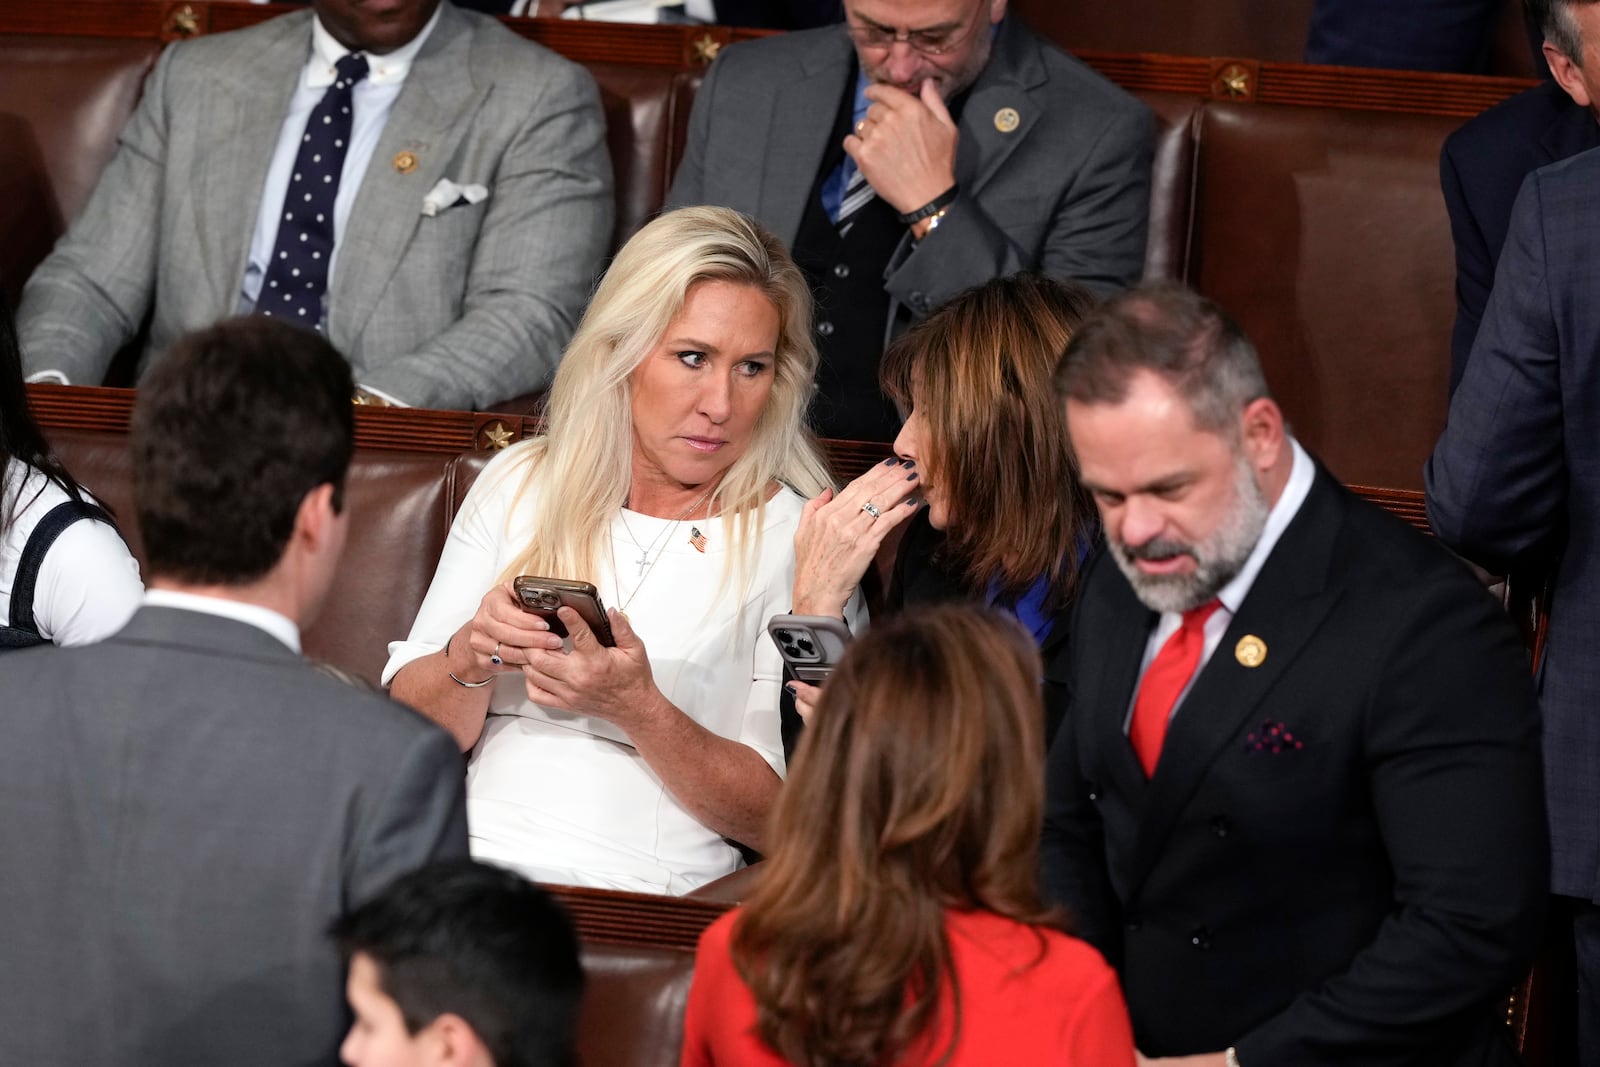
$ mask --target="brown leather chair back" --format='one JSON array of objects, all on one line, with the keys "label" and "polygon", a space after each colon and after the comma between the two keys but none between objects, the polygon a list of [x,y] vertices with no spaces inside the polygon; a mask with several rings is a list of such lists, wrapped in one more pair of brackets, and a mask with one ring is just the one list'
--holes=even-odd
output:
[{"label": "brown leather chair back", "polygon": [[669,68],[605,62],[585,63],[600,88],[607,124],[607,140],[614,169],[616,196],[616,214],[613,249],[617,249],[658,211],[667,191],[676,157],[671,155],[673,131],[678,127],[677,109],[683,104],[678,85],[680,75]]},{"label": "brown leather chair back", "polygon": [[388,658],[387,643],[406,638],[433,577],[451,523],[473,481],[490,458],[488,453],[405,452],[358,448],[351,465],[344,498],[350,517],[346,553],[319,618],[304,634],[304,652],[309,656],[335,665],[376,685]]},{"label": "brown leather chair back", "polygon": [[1187,261],[1200,114],[1206,101],[1197,96],[1159,91],[1144,91],[1136,94],[1155,113],[1157,121],[1156,140],[1152,163],[1149,234],[1144,277],[1183,280]]},{"label": "brown leather chair back", "polygon": [[684,1036],[684,1017],[693,971],[693,952],[684,949],[648,946],[622,946],[586,941],[582,945],[582,958],[587,984],[579,1022],[579,1056],[586,1067],[625,1065],[629,1067],[678,1067]]},{"label": "brown leather chair back", "polygon": [[1203,114],[1189,283],[1231,312],[1259,350],[1270,385],[1299,437],[1346,483],[1420,490],[1421,468],[1444,424],[1455,265],[1450,233],[1436,171],[1440,145],[1459,119],[1411,114],[1378,115],[1327,108],[1229,104],[1211,101]]},{"label": "brown leather chair back", "polygon": [[[467,490],[488,459],[487,454],[358,449],[348,474],[344,501],[350,521],[346,553],[319,618],[303,634],[305,653],[375,685],[387,660],[387,643],[406,637],[434,573],[451,522]],[[124,434],[52,428],[49,434],[53,447],[74,477],[112,510],[122,532],[149,579],[135,516],[128,437]]]},{"label": "brown leather chair back", "polygon": [[41,211],[41,205],[49,205],[53,199],[39,146],[29,125],[16,115],[0,113],[0,184],[0,292],[11,307],[15,307],[26,278],[48,252],[57,234],[48,211]]},{"label": "brown leather chair back", "polygon": [[143,547],[134,512],[131,462],[127,434],[70,429],[47,428],[47,436],[53,450],[72,476],[111,512],[125,541],[140,563],[143,578],[147,583],[150,577],[145,572]]},{"label": "brown leather chair back", "polygon": [[27,212],[8,210],[6,202],[0,202],[0,238],[17,244],[0,257],[0,287],[16,290],[83,205],[116,146],[117,136],[136,103],[144,80],[160,49],[156,41],[147,40],[41,35],[2,35],[0,45],[0,170],[17,170],[0,182],[0,191],[9,196],[9,187],[27,182],[35,199],[26,202]]},{"label": "brown leather chair back", "polygon": [[458,457],[445,453],[360,451],[347,477],[344,501],[350,521],[345,555],[319,617],[303,634],[304,652],[311,658],[330,662],[376,685],[387,658],[387,643],[407,636],[435,570],[453,514],[451,488]]}]

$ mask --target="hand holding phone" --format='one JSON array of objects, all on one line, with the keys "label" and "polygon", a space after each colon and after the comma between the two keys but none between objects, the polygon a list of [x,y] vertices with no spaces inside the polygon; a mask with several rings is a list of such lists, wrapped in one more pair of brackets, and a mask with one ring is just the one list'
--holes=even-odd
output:
[{"label": "hand holding phone", "polygon": [[770,619],[767,629],[795,678],[806,683],[819,684],[829,676],[843,654],[852,634],[842,619],[828,616],[781,614]]},{"label": "hand holding phone", "polygon": [[578,612],[603,647],[615,647],[615,641],[606,611],[593,584],[574,580],[527,575],[514,578],[513,589],[523,609],[545,620],[552,633],[563,638],[568,638],[568,629],[556,613],[560,607],[567,606]]}]

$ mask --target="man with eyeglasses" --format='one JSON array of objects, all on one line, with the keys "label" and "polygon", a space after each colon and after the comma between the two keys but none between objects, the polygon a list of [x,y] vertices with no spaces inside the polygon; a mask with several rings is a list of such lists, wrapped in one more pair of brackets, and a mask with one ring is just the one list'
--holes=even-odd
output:
[{"label": "man with eyeglasses", "polygon": [[1006,15],[1007,0],[844,0],[846,25],[771,37],[724,49],[695,97],[686,152],[668,197],[669,207],[705,203],[729,206],[755,216],[790,244],[817,300],[815,337],[822,355],[813,420],[825,437],[885,441],[894,438],[901,417],[879,388],[876,369],[885,344],[898,331],[966,287],[1028,268],[1111,292],[1139,277],[1145,257],[1153,123],[1149,109]]}]

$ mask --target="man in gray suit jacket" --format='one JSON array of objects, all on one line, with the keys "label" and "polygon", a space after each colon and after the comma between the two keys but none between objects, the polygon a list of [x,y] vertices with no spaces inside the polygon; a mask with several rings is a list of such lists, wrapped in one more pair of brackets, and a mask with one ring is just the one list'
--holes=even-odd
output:
[{"label": "man in gray suit jacket", "polygon": [[323,934],[332,920],[414,867],[466,854],[462,763],[448,735],[398,703],[348,686],[309,667],[299,656],[299,631],[316,613],[340,558],[348,520],[339,500],[352,447],[351,375],[340,355],[313,333],[254,316],[181,340],[140,389],[132,436],[137,516],[152,580],[147,602],[122,632],[97,646],[25,649],[0,658],[0,1022],[5,1062],[78,1067],[167,1067],[183,1064],[277,1067],[334,1063],[346,1019],[340,956]]},{"label": "man in gray suit jacket", "polygon": [[[350,359],[365,400],[420,406],[478,408],[546,385],[573,330],[611,237],[613,200],[599,93],[584,69],[520,38],[492,19],[433,0],[405,0],[376,10],[351,0],[316,0],[313,12],[295,12],[251,28],[174,45],[164,52],[89,204],[26,287],[18,318],[30,377],[99,385],[114,354],[150,319],[141,372],[182,334],[276,300],[273,267],[285,253],[312,250],[293,281],[323,272],[311,295],[327,336]],[[342,122],[350,133],[301,158],[319,119]],[[303,180],[328,200],[295,221]],[[366,58],[352,89],[337,71],[352,51]],[[320,183],[306,169],[329,166]]]},{"label": "man in gray suit jacket", "polygon": [[1429,521],[1441,541],[1485,569],[1552,581],[1549,632],[1537,667],[1552,851],[1551,888],[1573,917],[1579,982],[1580,1063],[1600,1063],[1600,651],[1600,361],[1600,306],[1595,299],[1600,270],[1595,252],[1600,216],[1600,148],[1534,171],[1521,185],[1480,328],[1448,412],[1447,425],[1424,471]]},{"label": "man in gray suit jacket", "polygon": [[1153,120],[1148,108],[1005,15],[1005,0],[845,0],[848,25],[789,34],[731,47],[720,55],[695,98],[688,145],[668,198],[670,206],[707,203],[732,207],[755,216],[791,245],[817,299],[816,339],[823,358],[814,418],[826,436],[889,440],[900,419],[877,385],[877,365],[887,337],[965,288],[1027,268],[1113,290],[1139,277],[1146,249]]}]

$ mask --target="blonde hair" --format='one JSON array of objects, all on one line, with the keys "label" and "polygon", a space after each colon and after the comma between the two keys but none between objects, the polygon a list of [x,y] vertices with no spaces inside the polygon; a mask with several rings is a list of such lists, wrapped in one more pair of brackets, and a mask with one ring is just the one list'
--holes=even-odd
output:
[{"label": "blonde hair", "polygon": [[735,460],[709,498],[711,510],[720,512],[741,587],[751,571],[766,500],[774,481],[784,482],[805,496],[814,496],[830,483],[827,467],[803,418],[813,393],[818,356],[811,338],[812,301],[806,281],[781,241],[749,217],[725,208],[693,207],[666,213],[641,229],[620,251],[600,283],[558,369],[547,404],[545,435],[529,443],[518,500],[535,485],[544,500],[560,505],[539,507],[527,546],[503,577],[524,573],[581,578],[596,573],[600,548],[630,488],[633,444],[631,374],[659,342],[696,283],[716,280],[751,286],[770,299],[780,318],[773,385],[746,452]]}]

